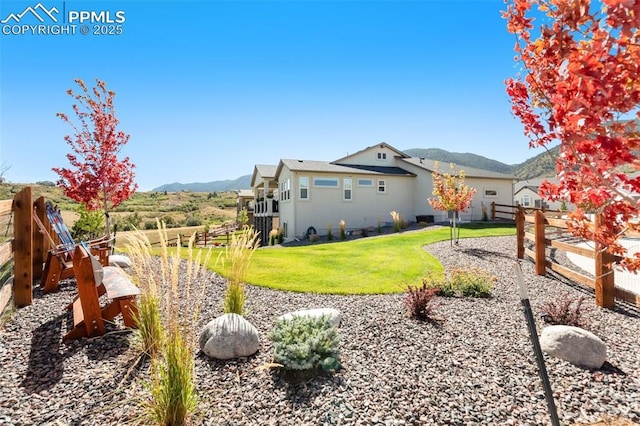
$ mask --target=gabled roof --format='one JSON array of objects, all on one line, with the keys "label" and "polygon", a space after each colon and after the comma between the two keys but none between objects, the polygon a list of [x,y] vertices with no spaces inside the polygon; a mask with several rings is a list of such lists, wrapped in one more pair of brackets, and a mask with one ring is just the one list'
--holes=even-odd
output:
[{"label": "gabled roof", "polygon": [[537,194],[538,192],[539,187],[537,186],[526,185],[524,186],[523,186],[516,191],[515,191],[514,195],[518,194],[518,193],[524,189],[527,189]]},{"label": "gabled roof", "polygon": [[339,163],[343,163],[347,159],[360,154],[360,153],[376,148],[386,148],[391,150],[396,153],[398,157],[405,158],[409,158],[409,156],[403,152],[393,147],[385,142],[381,142],[381,143],[373,145],[356,152],[357,153],[350,154],[344,157],[334,161],[332,163],[336,164]]},{"label": "gabled roof", "polygon": [[280,175],[282,168],[285,166],[292,171],[333,173],[340,174],[395,175],[415,176],[416,175],[398,167],[363,166],[365,165],[347,165],[311,160],[304,160],[282,159],[278,166],[275,174],[276,178]]},{"label": "gabled roof", "polygon": [[[465,172],[466,177],[475,178],[489,178],[510,180],[514,180],[517,178],[513,175],[509,175],[466,166],[460,166],[456,165],[456,168]],[[436,161],[425,158],[411,157],[409,158],[403,158],[400,160],[432,172],[435,170],[435,165]],[[447,163],[440,162],[439,171],[443,173],[448,172],[449,168]]]},{"label": "gabled roof", "polygon": [[251,181],[251,185],[253,188],[258,174],[263,178],[275,178],[277,166],[274,165],[256,164],[253,172]]}]

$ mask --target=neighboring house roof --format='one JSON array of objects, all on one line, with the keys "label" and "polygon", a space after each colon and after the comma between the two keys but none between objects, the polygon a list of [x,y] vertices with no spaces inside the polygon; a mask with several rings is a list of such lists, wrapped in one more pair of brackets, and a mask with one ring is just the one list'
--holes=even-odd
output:
[{"label": "neighboring house roof", "polygon": [[252,189],[240,189],[242,190],[238,190],[238,197],[241,198],[252,198],[254,197],[254,193]]},{"label": "neighboring house roof", "polygon": [[345,165],[313,160],[302,160],[282,159],[279,164],[275,176],[279,176],[284,165],[292,171],[320,172],[342,174],[365,174],[388,175],[397,175],[414,176],[416,175],[398,167],[364,166],[366,165]]},{"label": "neighboring house roof", "polygon": [[538,186],[534,186],[528,185],[527,186],[523,186],[514,193],[514,195],[516,195],[521,191],[525,189],[527,189],[535,193],[536,194],[538,194]]},{"label": "neighboring house roof", "polygon": [[[509,175],[501,173],[484,170],[466,166],[462,166],[456,165],[457,169],[465,171],[465,177],[480,178],[490,178],[510,180],[514,180],[517,178],[513,175]],[[400,159],[403,161],[432,172],[435,170],[435,165],[436,161],[427,158],[409,157]],[[439,161],[440,165],[439,170],[442,173],[447,173],[449,169],[447,164],[445,163],[443,168],[443,163]]]},{"label": "neighboring house roof", "polygon": [[514,184],[514,194],[520,191],[524,187],[536,187],[535,191],[537,192],[537,188],[545,181],[548,181],[552,183],[558,183],[557,179],[553,177],[548,177],[544,178],[534,178],[526,180],[520,180]]},{"label": "neighboring house roof", "polygon": [[253,173],[251,181],[251,185],[253,188],[258,174],[263,178],[273,178],[276,176],[276,172],[277,166],[274,165],[256,164]]},{"label": "neighboring house roof", "polygon": [[393,147],[385,142],[381,142],[381,143],[373,145],[356,152],[357,153],[350,154],[344,157],[334,161],[331,163],[341,163],[345,160],[353,156],[355,156],[361,153],[376,147],[383,148],[387,148],[391,150],[396,153],[399,157],[404,158],[409,158],[409,156],[403,152]]}]

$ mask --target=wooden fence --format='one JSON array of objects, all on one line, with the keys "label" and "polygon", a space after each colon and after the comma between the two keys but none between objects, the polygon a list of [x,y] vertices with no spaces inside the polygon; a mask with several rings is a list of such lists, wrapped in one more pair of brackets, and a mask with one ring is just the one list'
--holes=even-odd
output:
[{"label": "wooden fence", "polygon": [[[524,208],[520,207],[516,211],[517,243],[517,257],[522,260],[526,254],[535,261],[535,270],[537,275],[546,275],[547,268],[571,280],[591,288],[595,291],[595,304],[601,307],[612,308],[615,304],[614,298],[618,298],[640,306],[640,295],[615,286],[615,273],[612,267],[615,258],[598,243],[594,243],[594,248],[579,247],[575,244],[562,240],[561,236],[566,236],[568,226],[566,220],[557,217],[557,212],[544,212],[536,209],[532,214],[526,212]],[[593,278],[570,269],[547,257],[547,248],[559,250],[569,253],[574,253],[594,260]],[[596,216],[594,226],[598,227],[602,217]],[[531,248],[527,247],[527,240]]]},{"label": "wooden fence", "polygon": [[[229,244],[230,242],[231,236],[239,227],[235,224],[227,224],[213,229],[208,232],[196,232],[195,246],[200,247],[207,247],[212,245]],[[179,240],[182,243],[186,243],[192,235],[181,234],[167,240],[168,246],[175,246]],[[156,245],[160,244],[159,241],[151,244]]]},{"label": "wooden fence", "polygon": [[0,200],[0,241],[2,241],[0,244],[0,312],[4,312],[11,298],[13,278],[13,267],[14,263],[13,252],[13,235],[12,208],[13,200]]}]

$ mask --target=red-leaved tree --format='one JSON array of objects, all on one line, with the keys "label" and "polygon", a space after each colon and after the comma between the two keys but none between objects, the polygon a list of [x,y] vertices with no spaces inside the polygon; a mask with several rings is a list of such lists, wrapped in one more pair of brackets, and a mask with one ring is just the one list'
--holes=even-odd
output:
[{"label": "red-leaved tree", "polygon": [[134,164],[130,163],[129,156],[119,160],[118,155],[131,136],[118,129],[119,120],[116,116],[113,101],[116,93],[107,89],[105,82],[96,79],[96,86],[90,90],[81,79],[74,79],[82,91],[76,94],[71,88],[66,92],[77,101],[72,106],[79,123],[75,125],[65,113],[57,113],[58,117],[72,126],[76,135],[63,137],[73,151],[67,155],[71,168],[52,168],[60,177],[57,183],[68,197],[81,203],[89,210],[103,210],[106,218],[107,237],[110,235],[110,227],[109,212],[133,195],[138,186],[134,182]]},{"label": "red-leaved tree", "polygon": [[463,212],[468,209],[477,190],[464,184],[465,174],[464,170],[456,172],[454,164],[450,164],[451,172],[442,174],[438,171],[439,162],[435,162],[434,172],[432,172],[433,186],[433,194],[437,197],[428,199],[429,204],[436,210],[449,211],[453,211],[452,226],[452,235],[450,239],[451,244],[455,240],[457,244],[459,237],[459,231],[456,235],[456,223],[458,216],[458,212]]},{"label": "red-leaved tree", "polygon": [[[640,270],[640,253],[631,256],[618,241],[627,230],[638,230],[640,178],[624,172],[640,169],[639,153],[640,143],[637,120],[640,116],[640,0],[605,0],[593,3],[588,0],[507,0],[508,6],[504,16],[508,21],[507,30],[515,35],[516,60],[522,64],[522,73],[506,82],[514,113],[522,123],[531,147],[560,143],[560,152],[557,162],[557,185],[547,182],[540,185],[540,195],[551,200],[567,200],[578,208],[570,214],[570,231],[574,234],[597,242],[597,246],[622,257],[620,264],[629,270]],[[586,213],[602,214],[603,219],[597,229]]]}]

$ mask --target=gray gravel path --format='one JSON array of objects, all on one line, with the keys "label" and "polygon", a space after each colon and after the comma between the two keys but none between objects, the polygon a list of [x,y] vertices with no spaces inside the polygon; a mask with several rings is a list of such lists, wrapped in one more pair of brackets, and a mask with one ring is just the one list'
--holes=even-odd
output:
[{"label": "gray gravel path", "polygon": [[[196,371],[201,402],[195,424],[218,425],[446,425],[549,425],[546,406],[512,273],[515,248],[514,236],[464,240],[453,250],[447,242],[426,246],[426,250],[436,256],[446,267],[481,267],[499,277],[491,299],[440,299],[437,314],[443,320],[439,323],[421,323],[408,318],[402,304],[403,295],[367,296],[333,296],[284,292],[249,286],[246,318],[262,332],[260,352],[248,359],[225,362],[211,361],[199,352],[196,359]],[[43,296],[37,290],[33,305],[17,311],[0,330],[0,424],[112,425],[132,422],[138,413],[134,405],[144,391],[141,381],[146,375],[146,365],[133,368],[135,356],[130,334],[112,326],[112,333],[99,338],[62,344],[61,339],[71,320],[63,308],[75,294],[72,283],[66,283],[57,294]],[[594,332],[608,344],[610,361],[602,371],[581,370],[559,359],[546,358],[559,413],[564,424],[587,423],[605,416],[622,416],[640,423],[640,319],[637,312],[625,306],[615,311],[594,308],[587,312]],[[294,309],[332,307],[342,310],[344,320],[340,328],[343,369],[334,375],[294,385],[256,368],[270,361],[271,346],[266,336],[279,315]],[[578,296],[585,292],[552,278],[535,276],[530,262],[523,265],[533,307],[566,293]],[[221,313],[224,280],[211,273],[208,295],[198,327]]]}]

